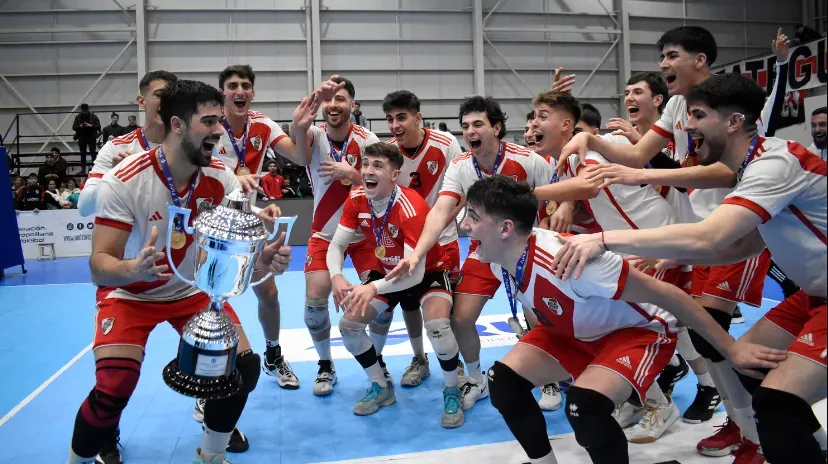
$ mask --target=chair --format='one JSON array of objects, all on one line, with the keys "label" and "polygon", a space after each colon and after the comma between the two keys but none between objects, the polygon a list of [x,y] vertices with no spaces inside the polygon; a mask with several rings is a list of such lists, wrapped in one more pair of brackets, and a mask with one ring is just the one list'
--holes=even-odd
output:
[{"label": "chair", "polygon": [[56,258],[54,246],[54,243],[39,243],[38,246],[38,260],[48,259],[55,260]]}]

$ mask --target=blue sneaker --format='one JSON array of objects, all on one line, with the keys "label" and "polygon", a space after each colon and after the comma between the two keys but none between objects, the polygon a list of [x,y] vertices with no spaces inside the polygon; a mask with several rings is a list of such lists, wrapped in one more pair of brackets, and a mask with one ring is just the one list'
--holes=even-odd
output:
[{"label": "blue sneaker", "polygon": [[441,425],[445,428],[457,428],[464,424],[464,411],[461,406],[460,393],[458,387],[446,387],[443,392],[444,408],[441,418]]},{"label": "blue sneaker", "polygon": [[361,399],[354,407],[354,414],[361,416],[369,415],[377,412],[380,407],[388,406],[396,402],[396,398],[394,393],[394,389],[387,386],[383,387],[374,382],[367,391],[366,396]]}]

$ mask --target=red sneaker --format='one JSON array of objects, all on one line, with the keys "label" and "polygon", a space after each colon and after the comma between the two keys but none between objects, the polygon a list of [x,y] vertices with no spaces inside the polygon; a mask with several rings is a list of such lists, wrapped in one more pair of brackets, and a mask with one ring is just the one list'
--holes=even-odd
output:
[{"label": "red sneaker", "polygon": [[766,460],[759,450],[759,445],[754,443],[747,439],[743,439],[739,448],[733,451],[732,453],[735,457],[733,464],[765,464]]},{"label": "red sneaker", "polygon": [[717,427],[719,430],[713,435],[700,441],[697,445],[697,451],[702,455],[714,457],[720,457],[729,455],[735,450],[739,449],[742,443],[742,439],[740,429],[737,424],[728,417],[726,421],[723,425]]}]

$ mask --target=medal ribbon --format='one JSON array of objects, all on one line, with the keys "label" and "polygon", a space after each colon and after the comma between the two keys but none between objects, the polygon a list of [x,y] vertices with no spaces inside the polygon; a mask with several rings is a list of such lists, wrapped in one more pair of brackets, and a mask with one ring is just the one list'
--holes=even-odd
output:
[{"label": "medal ribbon", "polygon": [[[501,156],[503,151],[503,143],[500,142],[498,152],[495,159],[494,166],[492,170],[492,175],[495,174],[500,163]],[[479,166],[477,159],[472,155],[472,159],[475,170],[479,180],[483,180],[483,175]]]},{"label": "medal ribbon", "polygon": [[[557,183],[559,180],[557,169],[555,169],[551,179],[550,181],[550,185]],[[544,205],[547,205],[551,202],[548,200],[547,199],[544,203]]]},{"label": "medal ribbon", "polygon": [[241,150],[236,143],[236,140],[233,134],[230,126],[225,117],[222,117],[222,123],[228,135],[239,161],[239,166],[245,166],[245,162],[248,136],[249,122],[247,119],[245,122],[244,134],[241,143]]},{"label": "medal ribbon", "polygon": [[342,145],[342,151],[337,151],[333,142],[328,133],[326,131],[326,136],[329,143],[331,153],[330,155],[336,162],[340,162],[345,155],[349,141],[349,136],[346,137]]},{"label": "medal ribbon", "polygon": [[757,134],[751,141],[745,158],[737,174],[737,178],[740,182],[744,171],[755,155],[754,150],[755,149],[759,139]]},{"label": "medal ribbon", "polygon": [[381,241],[382,232],[386,225],[392,208],[393,207],[397,191],[397,188],[395,187],[390,197],[383,219],[381,226],[378,228],[376,224],[376,219],[373,206],[371,200],[368,200],[369,208],[371,215],[373,229],[378,247],[382,246],[382,239]]},{"label": "medal ribbon", "polygon": [[[170,191],[173,203],[177,207],[181,207],[181,203],[175,187],[168,163],[161,147],[159,145],[157,152],[161,168],[164,174],[167,185]],[[189,190],[185,199],[185,205],[188,204],[195,187],[200,171],[200,169],[193,174],[193,178],[191,180]],[[173,218],[176,231],[183,232],[185,227],[180,222],[177,216]]]},{"label": "medal ribbon", "polygon": [[515,289],[514,296],[511,289],[511,283],[512,277],[505,268],[501,268],[503,276],[503,281],[505,285],[510,305],[510,307],[513,317],[517,318],[517,295],[520,290],[520,284],[522,280],[528,255],[529,247],[530,242],[528,240],[525,249],[521,257],[518,261],[516,268],[516,274],[514,279]]},{"label": "medal ribbon", "polygon": [[143,129],[138,128],[138,130],[141,137],[141,141],[142,147],[145,150],[150,150],[150,144],[144,133]]}]

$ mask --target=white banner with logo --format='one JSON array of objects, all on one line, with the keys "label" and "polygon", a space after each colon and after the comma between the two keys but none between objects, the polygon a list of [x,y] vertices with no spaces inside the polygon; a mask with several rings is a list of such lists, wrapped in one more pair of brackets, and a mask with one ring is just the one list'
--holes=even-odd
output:
[{"label": "white banner with logo", "polygon": [[54,244],[55,253],[57,257],[87,256],[91,254],[91,236],[94,225],[92,216],[83,218],[75,208],[65,210],[46,210],[37,212],[21,211],[17,217],[19,232],[25,259],[36,259],[38,255],[38,245],[49,243]]}]

